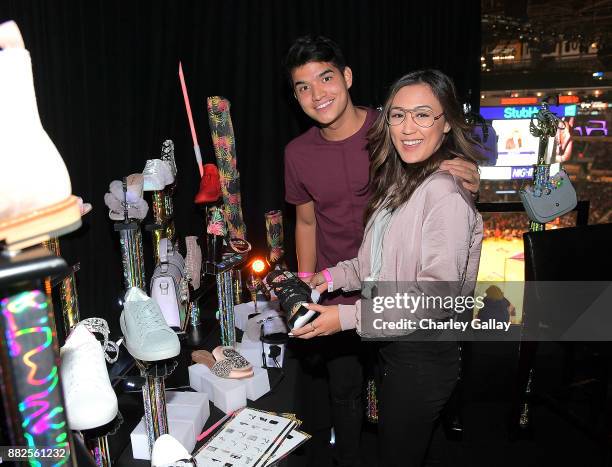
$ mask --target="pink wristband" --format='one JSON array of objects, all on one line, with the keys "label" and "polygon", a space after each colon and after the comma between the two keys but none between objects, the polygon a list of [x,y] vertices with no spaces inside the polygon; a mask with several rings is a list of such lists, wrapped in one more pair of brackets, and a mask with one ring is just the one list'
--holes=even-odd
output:
[{"label": "pink wristband", "polygon": [[333,279],[328,269],[323,269],[321,272],[328,283],[332,283],[333,281]]},{"label": "pink wristband", "polygon": [[310,272],[297,272],[298,279],[299,278],[307,278],[311,277],[316,273]]}]

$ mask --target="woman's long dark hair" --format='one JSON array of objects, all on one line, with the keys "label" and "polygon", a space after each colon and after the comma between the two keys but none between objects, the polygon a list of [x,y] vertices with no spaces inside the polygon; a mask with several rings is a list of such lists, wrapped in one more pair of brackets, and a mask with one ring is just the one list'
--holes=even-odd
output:
[{"label": "woman's long dark hair", "polygon": [[[458,157],[475,163],[482,158],[476,149],[476,143],[470,135],[471,128],[466,122],[452,80],[439,70],[420,70],[405,75],[392,85],[383,109],[367,135],[370,158],[370,187],[372,195],[365,211],[364,220],[366,224],[378,208],[396,209],[407,201],[418,186],[432,173],[437,169],[443,160]],[[395,96],[402,87],[417,84],[427,84],[440,103],[444,112],[444,117],[451,127],[450,131],[444,135],[441,145],[433,155],[421,163],[407,164],[402,161],[393,144],[386,118]]]}]

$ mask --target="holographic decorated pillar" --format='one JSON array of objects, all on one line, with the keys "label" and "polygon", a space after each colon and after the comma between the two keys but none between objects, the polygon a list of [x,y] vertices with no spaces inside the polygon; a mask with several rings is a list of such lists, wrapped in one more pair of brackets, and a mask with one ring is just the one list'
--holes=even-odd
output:
[{"label": "holographic decorated pillar", "polygon": [[[71,454],[71,435],[67,424],[58,366],[59,355],[56,331],[50,299],[43,289],[43,281],[45,277],[66,273],[67,267],[64,261],[42,248],[36,253],[21,254],[22,260],[18,257],[5,258],[0,251],[0,361],[1,367],[0,382],[9,434],[8,444],[17,446],[57,448],[57,456],[45,465],[71,465],[73,458]],[[37,460],[30,460],[30,466],[43,465]]]},{"label": "holographic decorated pillar", "polygon": [[119,222],[114,225],[115,230],[119,232],[120,238],[120,247],[122,259],[124,282],[124,287],[127,289],[131,287],[138,287],[146,291],[144,260],[142,237],[140,226],[137,222],[123,223]]},{"label": "holographic decorated pillar", "polygon": [[243,219],[241,206],[240,177],[237,167],[237,159],[235,147],[235,137],[230,112],[230,102],[223,97],[216,96],[207,98],[207,107],[209,119],[209,124],[220,177],[221,187],[224,205],[224,216],[226,220],[231,238],[246,239],[246,226]]},{"label": "holographic decorated pillar", "polygon": [[[69,275],[62,280],[59,286],[59,296],[62,309],[62,313],[65,336],[68,336],[72,328],[76,326],[80,319],[76,281],[74,270]],[[59,238],[53,237],[47,241],[42,243],[44,247],[57,256],[61,256]]]},{"label": "holographic decorated pillar", "polygon": [[166,408],[165,387],[165,383],[164,379],[172,373],[178,364],[178,360],[167,360],[160,362],[144,362],[136,360],[141,376],[145,378],[145,383],[142,387],[145,429],[149,446],[149,452],[151,453],[156,439],[163,434],[168,434],[168,422]]},{"label": "holographic decorated pillar", "polygon": [[221,333],[221,341],[223,346],[227,346],[236,347],[234,309],[234,301],[233,272],[231,269],[220,273],[216,276],[219,311],[218,309]]}]

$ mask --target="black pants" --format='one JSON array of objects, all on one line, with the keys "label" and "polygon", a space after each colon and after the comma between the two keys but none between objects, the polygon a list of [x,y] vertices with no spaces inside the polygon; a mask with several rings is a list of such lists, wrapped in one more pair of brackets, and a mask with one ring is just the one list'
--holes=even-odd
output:
[{"label": "black pants", "polygon": [[439,422],[441,411],[448,400],[456,384],[459,372],[459,355],[457,342],[394,342],[381,347],[380,352],[383,375],[379,396],[379,434],[381,467],[420,467],[424,465],[441,465],[446,450],[438,446],[445,441]]},{"label": "black pants", "polygon": [[[299,342],[299,349],[298,353],[304,373],[308,380],[304,382],[308,387],[301,388],[301,392],[308,400],[305,405],[310,409],[304,415],[304,430],[310,429],[314,439],[307,448],[319,451],[329,446],[330,429],[333,425],[335,436],[334,456],[336,465],[346,467],[359,466],[361,429],[365,410],[362,398],[363,382],[363,371],[360,359],[361,341],[354,331],[346,331],[335,335],[312,339],[307,342]],[[321,459],[322,453],[317,451],[311,458]]]}]

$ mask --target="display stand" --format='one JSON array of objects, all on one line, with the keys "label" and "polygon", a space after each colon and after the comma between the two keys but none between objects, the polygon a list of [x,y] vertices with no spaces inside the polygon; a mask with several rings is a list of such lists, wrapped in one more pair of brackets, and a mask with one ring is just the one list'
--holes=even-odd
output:
[{"label": "display stand", "polygon": [[233,271],[244,263],[247,258],[247,254],[234,254],[225,258],[220,263],[214,263],[207,261],[203,263],[205,274],[214,275],[217,283],[218,313],[218,318],[221,330],[221,341],[222,345],[227,346],[236,347],[236,339],[234,313],[234,298]]},{"label": "display stand", "polygon": [[156,439],[163,434],[168,434],[168,421],[166,407],[165,384],[164,379],[172,373],[179,362],[173,359],[156,362],[147,362],[136,360],[141,376],[145,378],[145,383],[142,388],[144,407],[144,416],[145,426],[149,448],[151,453]]},{"label": "display stand", "polygon": [[[559,118],[549,110],[548,104],[544,102],[536,115],[532,116],[530,124],[530,133],[539,139],[537,164],[534,168],[534,190],[542,190],[549,178],[551,157],[554,152],[554,144],[550,146],[550,139],[555,137],[562,123]],[[521,393],[518,411],[512,423],[514,428],[518,428],[519,432],[526,433],[531,429],[530,398],[531,390],[533,385],[534,371],[532,366],[528,364],[522,365],[523,355],[532,352],[526,351],[526,347],[533,348],[534,342],[521,341],[519,345],[519,363],[518,386]],[[529,232],[545,231],[545,224],[529,221]]]},{"label": "display stand", "polygon": [[[3,337],[0,341],[1,368],[0,379],[5,408],[8,436],[7,444],[18,446],[58,448],[58,457],[52,460],[59,464],[76,465],[73,440],[66,419],[58,367],[59,352],[52,305],[49,296],[45,293],[43,283],[47,277],[65,276],[69,270],[64,260],[41,247],[16,254],[0,251],[0,329]],[[37,363],[33,367],[31,358]]]},{"label": "display stand", "polygon": [[[155,441],[160,435],[168,433],[168,426],[165,401],[165,387],[164,378],[172,373],[177,363],[176,361],[151,363],[135,360],[140,372],[141,376],[145,378],[145,383],[142,387],[145,423],[150,452]],[[144,274],[144,259],[142,253],[142,239],[139,223],[131,222],[115,223],[115,230],[120,232],[120,238],[125,285],[126,289],[136,287],[146,290]]]},{"label": "display stand", "polygon": [[[80,321],[78,299],[75,276],[74,274],[78,269],[78,263],[71,268],[67,277],[61,279],[59,283],[60,301],[62,309],[62,313],[65,335],[67,338],[71,331]],[[95,437],[86,438],[85,443],[93,457],[98,467],[108,467],[112,466],[109,447],[107,433],[103,433]],[[43,244],[50,252],[60,257],[60,248],[59,239],[55,237]]]}]

